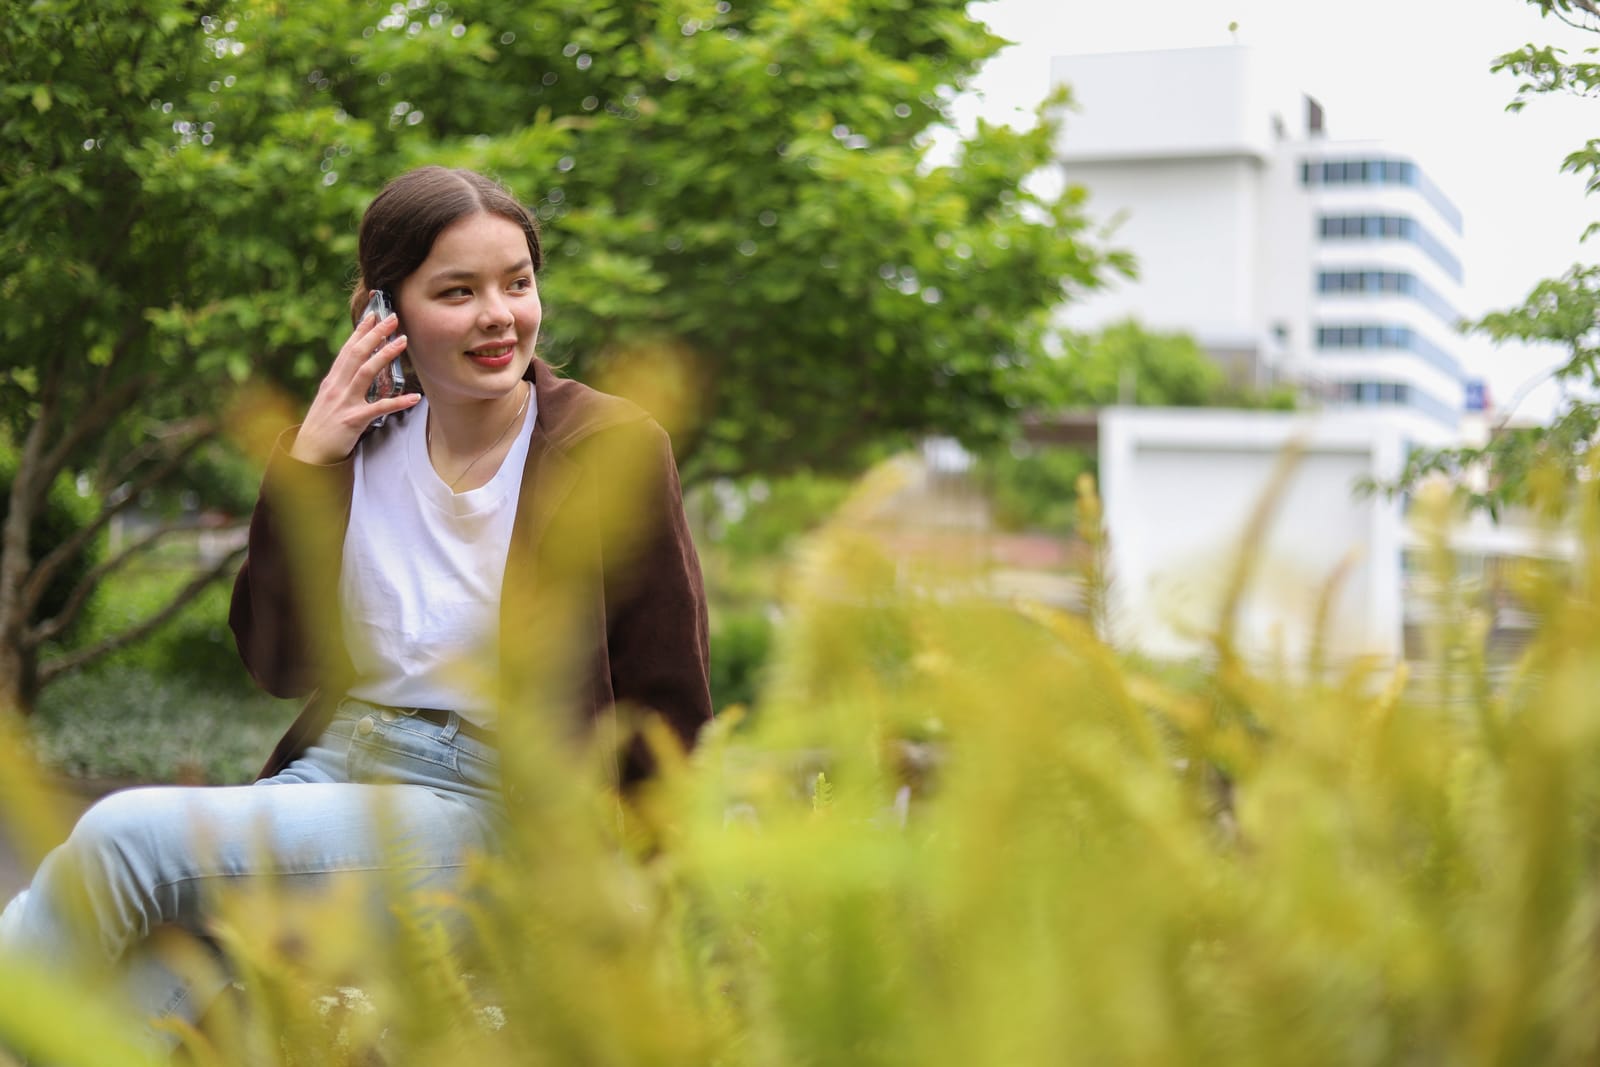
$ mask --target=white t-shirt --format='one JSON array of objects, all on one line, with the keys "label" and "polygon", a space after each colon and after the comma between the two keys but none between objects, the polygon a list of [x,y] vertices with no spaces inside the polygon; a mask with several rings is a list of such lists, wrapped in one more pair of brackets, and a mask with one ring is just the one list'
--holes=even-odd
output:
[{"label": "white t-shirt", "polygon": [[434,470],[426,452],[427,399],[368,437],[356,451],[350,519],[344,542],[340,592],[344,635],[357,678],[347,691],[354,697],[392,706],[450,709],[483,726],[494,725],[493,681],[499,660],[499,618],[504,568],[537,407],[531,395],[520,429],[498,471],[486,485],[456,495]]}]

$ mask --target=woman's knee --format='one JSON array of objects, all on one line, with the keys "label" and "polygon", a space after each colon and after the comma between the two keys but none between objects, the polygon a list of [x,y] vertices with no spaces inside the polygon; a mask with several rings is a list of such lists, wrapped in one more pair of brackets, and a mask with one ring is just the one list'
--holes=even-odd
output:
[{"label": "woman's knee", "polygon": [[90,888],[111,885],[148,895],[153,886],[174,876],[174,867],[183,867],[186,850],[182,790],[166,786],[126,790],[108,795],[94,804],[79,818],[63,849]]},{"label": "woman's knee", "polygon": [[109,794],[96,802],[82,814],[69,836],[68,845],[76,851],[92,853],[107,851],[125,851],[152,837],[154,832],[169,828],[176,813],[178,789],[167,787],[152,787],[125,790]]}]

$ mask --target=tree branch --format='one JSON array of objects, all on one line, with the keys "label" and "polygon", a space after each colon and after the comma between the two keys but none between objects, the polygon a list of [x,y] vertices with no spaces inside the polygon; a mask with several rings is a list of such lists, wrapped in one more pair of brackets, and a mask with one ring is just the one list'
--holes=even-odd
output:
[{"label": "tree branch", "polygon": [[[1580,19],[1574,19],[1567,12],[1567,5],[1551,3],[1546,9],[1549,13],[1553,14],[1561,21],[1572,27],[1590,32],[1594,32],[1596,28],[1593,24],[1586,24]],[[1570,0],[1570,7],[1583,11],[1593,18],[1600,20],[1600,6],[1591,0]]]},{"label": "tree branch", "polygon": [[156,455],[174,439],[188,433],[209,437],[215,434],[216,428],[209,419],[193,418],[162,425],[151,430],[151,438],[138,446],[124,451],[113,467],[107,468],[104,464],[97,474],[97,484],[114,486],[123,482],[144,462]]},{"label": "tree branch", "polygon": [[231,571],[245,553],[245,546],[240,546],[199,575],[177,592],[162,609],[130,629],[106,638],[95,644],[52,659],[38,666],[37,683],[40,689],[62,674],[81,667],[118,649],[142,639],[165,623],[211,584]]},{"label": "tree branch", "polygon": [[148,381],[142,376],[134,376],[116,387],[100,394],[88,407],[76,416],[71,427],[50,451],[41,459],[39,469],[42,476],[34,485],[35,505],[42,500],[49,486],[64,467],[74,451],[87,439],[102,428],[112,414],[123,410]]},{"label": "tree branch", "polygon": [[202,444],[214,437],[216,430],[215,424],[206,424],[204,432],[200,432],[134,485],[119,499],[103,508],[95,520],[79,530],[46,555],[34,568],[23,588],[25,610],[30,615],[37,606],[49,582],[67,561],[77,554],[118,514],[133,504],[145,490],[158,483],[179,466]]},{"label": "tree branch", "polygon": [[0,530],[0,634],[18,633],[25,627],[31,608],[26,592],[30,565],[29,534],[36,505],[33,491],[39,459],[59,395],[62,374],[58,364],[52,364],[52,370],[47,373],[39,394],[37,414],[25,437],[10,491],[6,520]]},{"label": "tree branch", "polygon": [[[72,591],[62,609],[52,618],[30,628],[24,636],[24,643],[33,648],[55,638],[73,623],[84,604],[99,582],[108,574],[120,568],[137,556],[147,551],[159,541],[176,532],[194,528],[175,522],[167,522],[160,525],[87,573]],[[241,524],[233,529],[244,529]]]}]

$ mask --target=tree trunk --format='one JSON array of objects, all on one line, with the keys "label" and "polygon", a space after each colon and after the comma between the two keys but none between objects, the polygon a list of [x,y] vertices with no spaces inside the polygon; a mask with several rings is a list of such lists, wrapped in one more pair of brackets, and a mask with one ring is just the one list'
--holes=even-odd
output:
[{"label": "tree trunk", "polygon": [[32,711],[31,686],[31,654],[24,643],[27,619],[21,591],[29,570],[27,543],[29,510],[24,499],[26,494],[14,489],[24,484],[24,470],[18,469],[8,513],[0,541],[0,714],[16,713],[27,714]]},{"label": "tree trunk", "polygon": [[53,365],[38,399],[38,410],[19,451],[17,467],[12,479],[4,524],[0,526],[0,714],[31,714],[36,690],[36,652],[25,643],[30,611],[24,589],[34,564],[29,543],[30,528],[53,473],[40,470],[59,392],[62,371],[59,363]]},{"label": "tree trunk", "polygon": [[7,635],[0,643],[0,716],[13,715],[30,716],[35,706],[36,689],[33,657],[21,647],[20,633]]}]

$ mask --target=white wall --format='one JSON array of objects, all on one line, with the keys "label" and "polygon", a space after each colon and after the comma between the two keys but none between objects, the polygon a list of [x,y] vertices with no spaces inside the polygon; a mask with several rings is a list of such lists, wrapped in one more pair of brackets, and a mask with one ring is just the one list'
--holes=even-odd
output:
[{"label": "white wall", "polygon": [[[1292,414],[1215,410],[1111,408],[1101,412],[1100,473],[1110,547],[1112,631],[1116,642],[1160,657],[1188,657],[1204,652],[1208,635],[1215,632],[1235,563],[1248,546],[1254,574],[1243,598],[1236,636],[1245,655],[1264,660],[1281,655],[1302,664],[1310,648],[1319,598],[1337,569],[1347,567],[1330,618],[1327,652],[1334,661],[1368,653],[1395,659],[1403,652],[1400,569],[1402,522],[1398,503],[1378,497],[1357,501],[1351,488],[1358,477],[1393,478],[1417,420],[1378,410]],[[1259,544],[1242,544],[1249,518],[1268,492],[1281,455],[1296,440],[1305,450],[1279,495],[1271,522]]]},{"label": "white wall", "polygon": [[1285,132],[1295,135],[1300,120],[1298,98],[1267,55],[1239,45],[1207,48],[1056,56],[1051,63],[1051,85],[1068,84],[1076,106],[1067,114],[1059,154],[1066,161],[1083,160],[1268,154],[1274,141],[1273,114],[1280,114]]},{"label": "white wall", "polygon": [[1235,158],[1134,163],[1063,163],[1066,180],[1089,189],[1088,213],[1099,222],[1116,224],[1110,243],[1133,252],[1138,261],[1138,278],[1113,280],[1106,288],[1087,295],[1067,307],[1067,324],[1089,330],[1131,316],[1154,329],[1189,332],[1207,346],[1254,346],[1261,334],[1256,283],[1260,245],[1257,239],[1260,166],[1253,160]]}]

